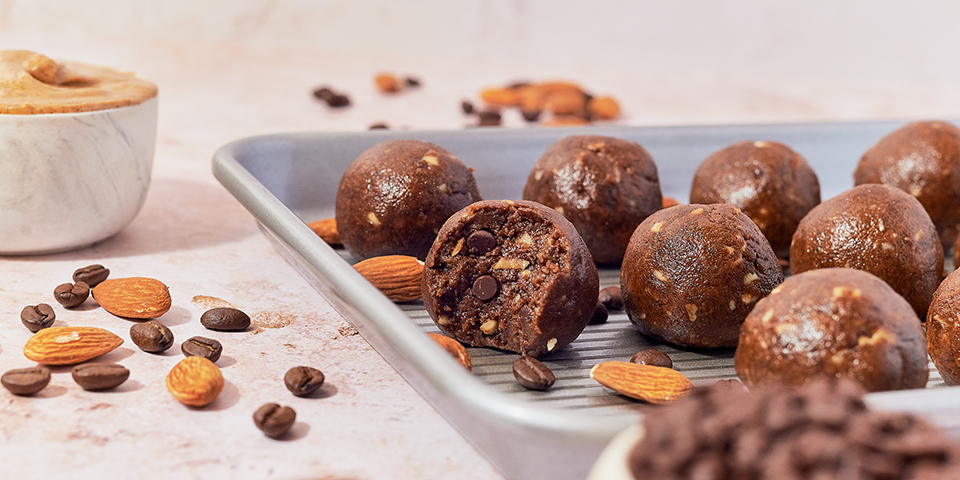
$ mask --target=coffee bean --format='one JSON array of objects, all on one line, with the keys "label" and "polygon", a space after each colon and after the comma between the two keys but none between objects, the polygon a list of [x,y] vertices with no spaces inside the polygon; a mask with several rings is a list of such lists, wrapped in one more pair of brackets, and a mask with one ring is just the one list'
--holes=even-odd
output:
[{"label": "coffee bean", "polygon": [[287,433],[296,421],[296,413],[292,408],[284,406],[282,407],[275,403],[268,403],[259,408],[253,415],[253,419],[256,426],[267,436],[275,439],[280,437]]},{"label": "coffee bean", "polygon": [[522,110],[521,113],[524,119],[529,122],[536,122],[539,118],[541,114],[541,110]]},{"label": "coffee bean", "polygon": [[35,306],[27,306],[22,309],[20,316],[22,322],[31,332],[35,333],[42,329],[52,326],[56,317],[55,312],[51,306],[45,303],[41,303]]},{"label": "coffee bean", "polygon": [[479,122],[479,126],[500,126],[502,122],[502,118],[500,113],[495,111],[489,110],[485,110],[478,113]]},{"label": "coffee bean", "polygon": [[109,275],[110,271],[101,265],[97,264],[78,269],[74,272],[72,277],[74,282],[82,281],[92,288],[96,286],[103,281],[106,280]]},{"label": "coffee bean", "polygon": [[605,323],[607,321],[609,314],[607,309],[602,302],[597,302],[594,312],[590,320],[589,319],[589,324],[593,325]]},{"label": "coffee bean", "polygon": [[28,396],[35,394],[47,386],[51,378],[51,374],[50,370],[42,366],[9,370],[0,377],[0,384],[15,395]]},{"label": "coffee bean", "polygon": [[551,370],[535,358],[524,355],[517,359],[513,364],[513,372],[514,376],[521,385],[529,389],[542,391],[551,387],[555,382],[555,376]]},{"label": "coffee bean", "polygon": [[80,305],[88,298],[90,291],[89,285],[82,281],[79,281],[73,284],[65,283],[60,285],[55,288],[54,295],[58,303],[67,308],[75,307]]},{"label": "coffee bean", "polygon": [[72,370],[72,376],[76,383],[80,385],[84,390],[91,391],[107,390],[117,387],[123,383],[128,379],[130,372],[126,367],[116,364],[93,363],[75,366]]},{"label": "coffee bean", "polygon": [[171,347],[174,342],[174,336],[171,330],[161,323],[155,320],[151,320],[143,323],[137,323],[131,326],[130,331],[131,340],[142,350],[146,352],[155,353],[163,352]]},{"label": "coffee bean", "polygon": [[472,294],[482,301],[486,302],[497,296],[499,288],[499,285],[497,281],[493,276],[487,275],[483,275],[475,280],[472,286]]},{"label": "coffee bean", "polygon": [[284,383],[288,390],[296,396],[302,397],[309,395],[321,387],[324,382],[325,378],[322,372],[316,368],[305,366],[299,366],[291,368],[287,371],[284,377]]},{"label": "coffee bean", "polygon": [[461,108],[464,114],[469,115],[471,115],[475,113],[475,108],[472,102],[470,102],[465,100],[461,102]]},{"label": "coffee bean", "polygon": [[336,94],[327,101],[328,106],[335,108],[345,107],[351,104],[349,97],[343,94]]},{"label": "coffee bean", "polygon": [[410,76],[406,76],[404,80],[406,86],[409,87],[417,87],[421,86],[421,83],[419,79],[415,77]]},{"label": "coffee bean", "polygon": [[484,255],[495,247],[497,246],[497,241],[492,233],[486,230],[477,230],[470,234],[467,238],[466,242],[469,253],[477,255]]},{"label": "coffee bean", "polygon": [[600,290],[599,295],[599,301],[609,310],[623,310],[624,305],[621,293],[621,288],[618,286],[609,286]]},{"label": "coffee bean", "polygon": [[209,310],[202,314],[200,320],[202,325],[208,329],[222,331],[242,331],[249,327],[251,320],[247,314],[237,309],[228,307],[222,307]]},{"label": "coffee bean", "polygon": [[642,365],[658,366],[668,368],[673,368],[673,363],[671,358],[665,353],[656,349],[647,349],[637,352],[630,360],[630,362]]},{"label": "coffee bean", "polygon": [[328,87],[321,87],[313,91],[314,96],[319,99],[324,101],[327,105],[334,108],[348,106],[351,104],[348,96],[336,93]]},{"label": "coffee bean", "polygon": [[216,340],[199,336],[195,336],[188,339],[181,344],[181,350],[184,356],[197,356],[205,358],[215,363],[220,357],[222,353],[222,344]]}]

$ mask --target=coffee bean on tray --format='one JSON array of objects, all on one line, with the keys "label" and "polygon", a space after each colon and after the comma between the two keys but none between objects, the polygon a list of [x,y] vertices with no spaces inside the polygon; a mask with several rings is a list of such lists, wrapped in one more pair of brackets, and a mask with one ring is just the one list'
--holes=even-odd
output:
[{"label": "coffee bean on tray", "polygon": [[635,354],[630,360],[631,363],[669,368],[673,368],[673,363],[671,358],[665,353],[656,349],[645,349]]},{"label": "coffee bean on tray", "polygon": [[197,356],[205,358],[215,363],[221,356],[223,350],[222,345],[219,341],[199,336],[195,336],[188,339],[181,344],[181,351],[184,356]]},{"label": "coffee bean on tray", "polygon": [[42,366],[9,370],[0,377],[0,384],[13,394],[21,396],[27,396],[35,394],[47,386],[51,378],[51,374],[50,370]]},{"label": "coffee bean on tray", "polygon": [[57,286],[54,292],[54,296],[58,303],[67,308],[77,307],[87,299],[90,293],[89,285],[82,281],[74,283],[65,283]]},{"label": "coffee bean on tray", "polygon": [[151,320],[143,323],[138,323],[131,326],[130,331],[131,340],[143,351],[153,353],[157,353],[162,352],[170,348],[174,342],[174,336],[171,330],[161,323],[155,320]]},{"label": "coffee bean on tray", "polygon": [[536,358],[524,355],[517,359],[513,364],[513,373],[518,382],[523,386],[529,389],[542,391],[551,387],[555,382],[556,378],[552,371]]},{"label": "coffee bean on tray", "polygon": [[27,306],[22,309],[20,316],[22,322],[31,332],[35,333],[42,329],[52,326],[55,320],[56,316],[55,312],[51,306],[43,303],[33,306]]},{"label": "coffee bean on tray", "polygon": [[321,387],[325,380],[323,373],[318,369],[307,366],[298,366],[292,368],[287,371],[284,377],[284,383],[287,389],[296,396],[303,397],[311,394]]},{"label": "coffee bean on tray", "polygon": [[250,326],[251,320],[247,314],[237,309],[229,307],[221,307],[211,309],[202,314],[200,320],[202,325],[210,330],[227,331],[242,331]]},{"label": "coffee bean on tray", "polygon": [[253,419],[256,426],[267,436],[275,439],[280,437],[287,433],[296,421],[296,413],[292,408],[279,405],[275,403],[268,403],[259,408],[253,415]]},{"label": "coffee bean on tray", "polygon": [[620,286],[609,286],[600,290],[599,295],[599,301],[609,310],[623,310],[624,306]]},{"label": "coffee bean on tray", "polygon": [[72,369],[72,376],[76,383],[80,385],[84,390],[93,391],[106,390],[114,388],[122,384],[128,379],[130,372],[126,367],[116,364],[94,363],[89,363],[76,366]]},{"label": "coffee bean on tray", "polygon": [[605,323],[608,319],[609,313],[607,309],[604,304],[598,301],[593,314],[590,320],[589,319],[589,324],[593,325]]},{"label": "coffee bean on tray", "polygon": [[73,273],[72,277],[74,282],[82,281],[92,288],[108,278],[110,271],[101,265],[96,264],[78,269]]}]

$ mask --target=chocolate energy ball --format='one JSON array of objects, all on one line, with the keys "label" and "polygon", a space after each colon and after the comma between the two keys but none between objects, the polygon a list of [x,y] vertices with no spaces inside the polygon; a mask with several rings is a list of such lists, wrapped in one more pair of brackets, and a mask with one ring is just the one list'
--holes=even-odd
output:
[{"label": "chocolate energy ball", "polygon": [[900,190],[886,185],[865,184],[843,192],[815,207],[801,222],[793,238],[790,259],[791,272],[795,274],[819,268],[854,268],[870,272],[886,282],[912,306],[918,317],[925,318],[932,296],[942,278],[944,258],[942,248],[933,224],[919,202],[914,198]]},{"label": "chocolate energy ball", "polygon": [[523,191],[523,198],[554,208],[574,224],[598,264],[615,264],[621,262],[629,240],[636,226],[652,213],[661,209],[662,198],[656,165],[648,152],[640,144],[612,137],[579,135],[563,138],[550,146],[532,169]]},{"label": "chocolate energy ball", "polygon": [[740,379],[749,387],[771,383],[801,385],[816,377],[846,376],[858,382],[869,392],[924,387],[928,379],[927,354],[923,329],[919,319],[909,304],[878,277],[860,270],[845,268],[826,268],[793,275],[756,305],[743,324],[734,360],[735,369]]},{"label": "chocolate energy ball", "polygon": [[757,302],[783,281],[783,273],[767,240],[753,222],[740,210],[729,204],[694,205],[674,206],[651,215],[639,225],[632,237],[621,268],[621,292],[628,318],[644,334],[669,343],[690,347],[736,347],[742,322]]},{"label": "chocolate energy ball", "polygon": [[422,282],[423,301],[425,307],[442,332],[467,345],[495,347],[534,357],[556,350],[573,341],[589,322],[598,301],[599,281],[597,270],[586,246],[573,225],[555,210],[534,202],[502,200],[477,202],[454,214],[443,226],[426,259]]},{"label": "chocolate energy ball", "polygon": [[927,350],[929,355],[942,377],[945,383],[949,385],[960,385],[960,270],[954,270],[940,285],[934,294],[926,319]]},{"label": "chocolate energy ball", "polygon": [[416,140],[403,139],[381,142],[364,152],[347,168],[339,184],[335,207],[336,224],[344,247],[359,259],[391,254],[414,256],[421,259],[425,257],[439,229],[450,215],[481,198],[472,171],[448,151],[434,144]]},{"label": "chocolate energy ball", "polygon": [[917,415],[869,409],[863,399],[864,391],[850,379],[816,379],[799,388],[770,387],[747,391],[720,383],[695,389],[692,394],[643,418],[644,435],[631,448],[625,461],[634,479],[791,480],[885,479],[889,480],[950,479],[960,478],[960,445],[945,432]]},{"label": "chocolate energy ball", "polygon": [[820,189],[816,174],[803,157],[781,143],[762,141],[751,142],[746,141],[736,143],[712,154],[701,163],[694,175],[689,202],[694,204],[729,203],[739,208],[754,221],[770,243],[775,253],[781,258],[788,258],[792,237],[801,219],[815,206],[820,203]]},{"label": "chocolate energy ball", "polygon": [[911,123],[887,135],[870,148],[862,157],[854,173],[854,184],[881,183],[893,186],[912,195],[921,203],[935,225],[944,250],[949,251],[957,237],[960,220],[960,129],[950,123],[938,121],[922,121]]}]

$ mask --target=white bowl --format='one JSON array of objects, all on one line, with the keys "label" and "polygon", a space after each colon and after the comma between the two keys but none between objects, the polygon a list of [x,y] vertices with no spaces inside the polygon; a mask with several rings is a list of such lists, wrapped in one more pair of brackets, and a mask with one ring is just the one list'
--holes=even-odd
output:
[{"label": "white bowl", "polygon": [[158,98],[154,97],[136,105],[79,113],[19,114],[0,114],[0,255],[18,255],[52,253],[85,247],[116,234],[134,219],[142,206],[149,186],[155,146]]}]

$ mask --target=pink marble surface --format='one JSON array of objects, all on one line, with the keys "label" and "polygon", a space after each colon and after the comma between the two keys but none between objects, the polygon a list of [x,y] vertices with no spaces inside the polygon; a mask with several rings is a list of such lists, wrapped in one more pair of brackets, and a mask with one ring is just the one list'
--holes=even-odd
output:
[{"label": "pink marble surface", "polygon": [[[160,118],[153,180],[146,204],[136,220],[120,234],[92,248],[51,256],[0,258],[0,310],[5,327],[0,330],[0,371],[34,365],[20,353],[30,334],[19,322],[18,313],[25,304],[54,303],[59,324],[105,327],[127,340],[119,349],[98,360],[123,364],[132,371],[130,380],[113,392],[83,392],[71,379],[68,368],[55,368],[51,385],[35,398],[16,397],[0,389],[0,478],[90,478],[95,476],[137,478],[423,479],[428,478],[491,479],[500,475],[357,335],[349,335],[349,324],[280,257],[257,230],[251,217],[210,174],[211,154],[226,142],[247,136],[290,131],[359,131],[378,121],[406,129],[460,129],[470,121],[459,112],[460,99],[476,99],[479,88],[524,79],[570,78],[596,93],[613,95],[622,101],[625,124],[689,124],[939,117],[954,118],[960,110],[960,95],[945,82],[879,79],[875,82],[845,83],[827,75],[775,82],[750,77],[680,76],[600,65],[593,68],[558,64],[533,66],[514,61],[434,62],[418,55],[338,54],[319,49],[188,42],[167,38],[64,38],[0,32],[0,45],[37,50],[52,57],[105,64],[138,72],[160,85]],[[154,276],[170,286],[174,307],[160,319],[182,340],[198,334],[219,339],[226,349],[219,363],[227,383],[221,398],[205,409],[184,408],[167,393],[162,379],[181,356],[177,347],[157,356],[141,352],[129,340],[130,321],[111,316],[90,300],[74,311],[56,306],[51,294],[76,268],[98,262],[111,269],[111,277]],[[291,437],[278,441],[264,437],[253,425],[251,414],[266,401],[290,405],[299,413]],[[258,326],[245,333],[206,332],[197,319],[207,307],[223,302],[247,311]],[[303,364],[319,367],[328,379],[320,395],[303,399],[290,396],[281,383],[287,368]],[[377,93],[371,79],[379,70],[418,76],[424,86],[392,97]],[[311,97],[312,88],[326,83],[351,95],[354,107],[333,111]],[[523,127],[519,115],[505,118],[508,127]]]}]

